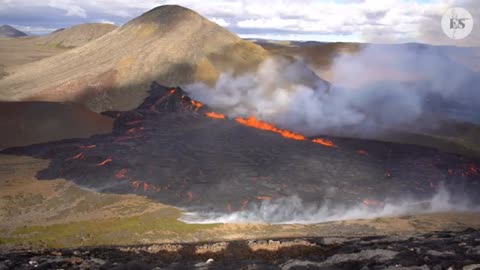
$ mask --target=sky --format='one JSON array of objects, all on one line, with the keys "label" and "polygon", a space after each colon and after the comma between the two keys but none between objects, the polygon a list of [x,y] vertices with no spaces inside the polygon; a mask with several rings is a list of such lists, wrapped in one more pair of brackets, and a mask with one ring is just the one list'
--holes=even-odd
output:
[{"label": "sky", "polygon": [[[466,7],[475,16],[480,5],[478,0],[311,0],[273,0],[269,1],[237,0],[184,0],[176,1],[152,0],[0,0],[0,24],[8,24],[28,33],[40,35],[48,33],[57,29],[88,22],[103,22],[121,25],[149,10],[157,6],[167,4],[178,4],[192,9],[211,20],[245,38],[259,38],[283,40],[300,40],[389,43],[418,42],[436,44],[448,44],[453,42],[444,37],[440,27],[441,17],[450,6]],[[461,41],[466,44],[475,43],[475,39]]]}]

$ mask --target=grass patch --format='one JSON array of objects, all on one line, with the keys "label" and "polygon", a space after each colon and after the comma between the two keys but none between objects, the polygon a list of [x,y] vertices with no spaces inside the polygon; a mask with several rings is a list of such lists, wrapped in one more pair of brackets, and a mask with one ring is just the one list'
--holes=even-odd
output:
[{"label": "grass patch", "polygon": [[0,243],[5,244],[14,244],[18,245],[28,243],[32,245],[40,244],[52,248],[103,245],[116,245],[137,244],[149,242],[160,242],[168,240],[185,239],[200,231],[212,228],[218,225],[210,225],[187,224],[177,220],[182,212],[173,208],[166,208],[155,212],[131,217],[96,220],[64,224],[59,224],[47,226],[27,226],[18,228],[9,235],[0,239]]}]

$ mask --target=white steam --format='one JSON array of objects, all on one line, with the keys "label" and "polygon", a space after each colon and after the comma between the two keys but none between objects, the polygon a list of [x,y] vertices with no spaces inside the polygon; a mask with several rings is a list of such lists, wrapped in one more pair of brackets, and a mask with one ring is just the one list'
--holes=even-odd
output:
[{"label": "white steam", "polygon": [[428,200],[405,199],[400,201],[398,200],[387,200],[385,204],[381,206],[368,206],[363,204],[353,207],[349,207],[342,205],[331,205],[323,204],[305,203],[297,196],[282,198],[271,201],[263,201],[259,204],[250,204],[247,210],[229,213],[209,212],[191,212],[183,215],[180,220],[187,223],[205,224],[220,223],[258,223],[281,224],[312,224],[333,221],[357,219],[367,219],[390,216],[397,216],[413,214],[456,211],[459,212],[475,212],[480,210],[478,206],[472,207],[470,202],[465,199],[454,198],[445,187],[440,186],[438,192]]},{"label": "white steam", "polygon": [[[201,83],[184,86],[185,90],[194,98],[231,117],[246,116],[252,115],[263,120],[272,122],[282,127],[309,135],[315,135],[341,129],[353,130],[357,133],[365,133],[380,132],[386,129],[414,123],[428,112],[435,106],[429,103],[437,97],[455,104],[479,104],[480,94],[475,91],[472,72],[464,67],[454,66],[452,62],[434,47],[420,47],[404,45],[385,47],[378,45],[370,45],[353,54],[342,54],[335,59],[329,69],[332,85],[316,76],[302,61],[292,61],[281,58],[275,58],[264,61],[255,72],[236,76],[231,73],[222,73],[213,88]],[[445,109],[442,104],[435,107]],[[317,69],[318,75],[323,73]]]}]

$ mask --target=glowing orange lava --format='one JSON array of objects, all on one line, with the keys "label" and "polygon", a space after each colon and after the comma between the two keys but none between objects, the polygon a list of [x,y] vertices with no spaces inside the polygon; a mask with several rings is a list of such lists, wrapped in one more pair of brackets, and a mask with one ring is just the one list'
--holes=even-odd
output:
[{"label": "glowing orange lava", "polygon": [[272,200],[272,197],[270,196],[257,196],[256,198],[259,200]]},{"label": "glowing orange lava", "polygon": [[122,179],[126,178],[126,176],[128,172],[128,170],[126,169],[121,169],[117,171],[115,175],[116,178],[118,179]]},{"label": "glowing orange lava", "polygon": [[67,158],[66,161],[77,159],[82,159],[86,156],[85,155],[84,153],[80,153],[70,158]]},{"label": "glowing orange lava", "polygon": [[197,101],[193,100],[191,100],[192,105],[197,108],[195,110],[195,111],[199,111],[197,110],[200,109],[203,105],[203,104]]},{"label": "glowing orange lava", "polygon": [[273,125],[269,123],[261,121],[252,116],[251,115],[248,119],[242,118],[236,118],[236,121],[241,124],[263,130],[274,132],[279,134],[287,138],[297,140],[306,140],[305,136],[286,130],[279,129]]},{"label": "glowing orange lava", "polygon": [[174,94],[176,91],[176,89],[174,88],[170,90],[170,94]]},{"label": "glowing orange lava", "polygon": [[98,167],[103,166],[113,161],[111,158],[109,158],[101,162],[96,165]]},{"label": "glowing orange lava", "polygon": [[312,142],[323,145],[323,146],[332,147],[337,147],[333,142],[333,141],[325,139],[320,138],[316,138],[312,140]]},{"label": "glowing orange lava", "polygon": [[140,188],[141,182],[142,181],[134,181],[130,184],[134,187],[135,191],[138,190],[139,186]]},{"label": "glowing orange lava", "polygon": [[211,112],[207,112],[205,115],[208,117],[212,118],[221,119],[225,119],[225,115],[219,113]]}]

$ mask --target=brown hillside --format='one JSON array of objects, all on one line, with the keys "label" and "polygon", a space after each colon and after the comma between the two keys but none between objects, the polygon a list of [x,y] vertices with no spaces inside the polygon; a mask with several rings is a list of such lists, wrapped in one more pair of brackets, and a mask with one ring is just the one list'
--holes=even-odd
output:
[{"label": "brown hillside", "polygon": [[48,35],[43,37],[39,37],[36,41],[37,44],[63,48],[79,47],[108,33],[118,28],[116,25],[103,23],[90,23],[86,24],[82,24],[71,27],[60,31],[56,31]]},{"label": "brown hillside", "polygon": [[101,134],[111,132],[113,125],[113,119],[90,111],[80,105],[71,103],[31,102],[0,102],[0,128],[3,132],[0,135],[0,149],[15,146],[20,146],[71,138],[85,138],[95,134]]},{"label": "brown hillside", "polygon": [[189,9],[174,5],[167,5],[158,7],[129,22],[125,25],[85,45],[66,52],[25,66],[0,81],[1,94],[0,100],[33,100],[56,101],[73,101],[85,104],[91,109],[95,111],[132,109],[140,103],[146,95],[149,83],[154,80],[164,85],[180,85],[198,81],[214,83],[221,71],[232,70],[239,72],[254,69],[268,54],[262,47],[243,40],[234,34]]}]

